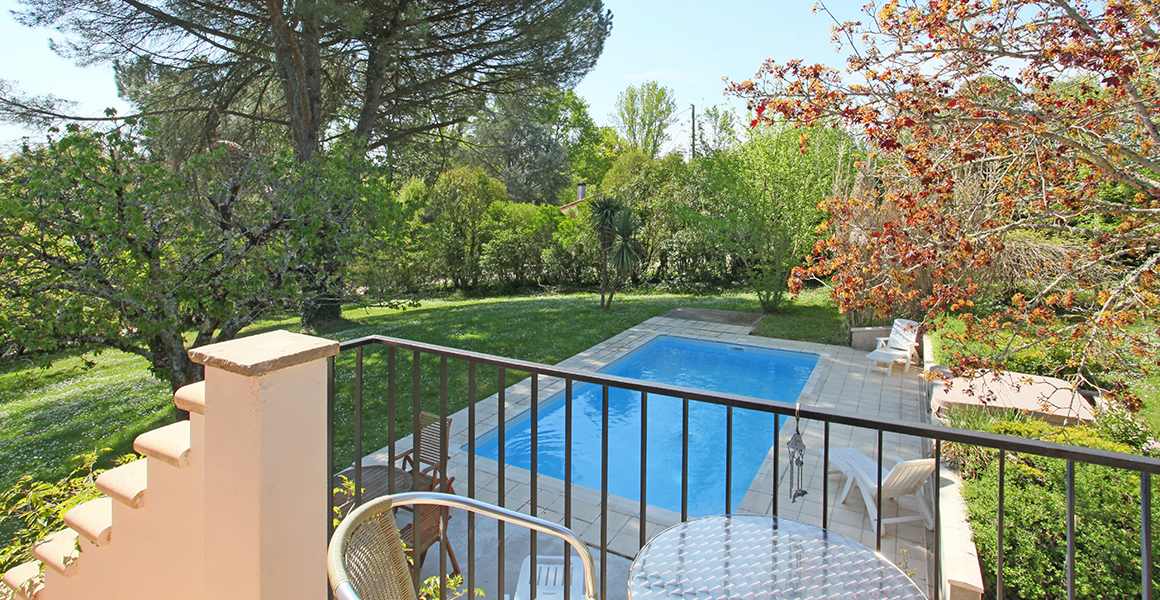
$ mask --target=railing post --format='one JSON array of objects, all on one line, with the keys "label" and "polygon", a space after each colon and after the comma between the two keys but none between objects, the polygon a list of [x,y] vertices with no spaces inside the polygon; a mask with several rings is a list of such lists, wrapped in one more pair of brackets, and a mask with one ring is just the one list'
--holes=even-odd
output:
[{"label": "railing post", "polygon": [[881,492],[883,459],[883,432],[880,428],[877,432],[877,452],[875,472],[876,479],[875,508],[875,520],[874,518],[875,530],[876,550],[881,552],[882,546],[882,496]]},{"label": "railing post", "polygon": [[932,554],[934,562],[934,582],[932,586],[934,600],[940,600],[942,589],[941,557],[942,539],[941,494],[942,483],[941,474],[941,439],[934,438],[934,456],[935,460],[933,498],[935,528],[934,533],[934,546]]},{"label": "railing post", "polygon": [[1075,555],[1076,551],[1075,534],[1075,466],[1074,460],[1068,460],[1066,471],[1067,503],[1067,555],[1066,559],[1067,575],[1067,592],[1068,600],[1075,600]]},{"label": "railing post", "polygon": [[638,545],[642,548],[647,542],[647,488],[648,438],[647,434],[648,426],[648,392],[641,392],[641,432],[640,445],[641,451],[640,504]]},{"label": "railing post", "polygon": [[732,470],[733,454],[732,450],[733,442],[733,407],[730,405],[726,407],[726,453],[725,476],[725,513],[730,515],[733,511],[732,505],[733,505],[731,492],[732,482]]},{"label": "railing post", "polygon": [[1005,451],[1000,451],[999,456],[999,475],[997,506],[997,528],[996,581],[996,600],[1004,600],[1003,563],[1004,510],[1005,476]]},{"label": "railing post", "polygon": [[[573,383],[571,379],[565,379],[565,428],[564,459],[564,527],[571,528],[572,487],[573,487],[571,471],[572,461]],[[564,593],[564,600],[573,600],[571,596],[571,550],[565,545],[564,554],[564,562],[566,577],[566,582]],[[643,514],[643,497],[642,500],[642,524],[644,519]]]},{"label": "railing post", "polygon": [[[689,420],[690,402],[687,398],[682,400],[682,417],[681,490],[681,522],[688,521],[689,469],[688,471],[689,455],[688,445],[689,437]],[[607,403],[606,401],[604,410],[607,415]],[[607,396],[607,385],[605,388],[605,396]],[[604,453],[607,454],[607,448]]]},{"label": "railing post", "polygon": [[[476,453],[476,366],[475,361],[468,361],[468,458],[468,497],[475,499],[476,495],[475,457]],[[476,544],[475,531],[475,512],[468,511],[467,515],[468,527],[468,564],[466,576],[467,590],[476,590],[474,565],[476,560],[475,548]]]},{"label": "railing post", "polygon": [[605,385],[602,389],[601,453],[601,498],[600,517],[601,525],[600,529],[601,551],[600,584],[600,598],[607,598],[608,568],[608,500],[609,496],[608,487],[609,473],[608,464],[609,442],[609,386]]},{"label": "railing post", "polygon": [[779,514],[780,452],[780,443],[781,417],[780,413],[775,413],[776,417],[776,423],[774,436],[773,453],[773,462],[772,469],[773,473],[772,484],[772,515],[776,518]]},{"label": "railing post", "polygon": [[327,416],[326,449],[328,497],[327,526],[327,540],[333,535],[335,506],[334,502],[333,481],[335,475],[334,468],[335,403],[336,399],[335,368],[335,356],[327,357]]},{"label": "railing post", "polygon": [[824,421],[823,446],[823,477],[822,518],[821,522],[824,530],[828,525],[829,501],[829,472],[830,450],[830,421]]},{"label": "railing post", "polygon": [[1152,592],[1151,522],[1151,473],[1141,472],[1141,519],[1142,525],[1141,530],[1142,588],[1142,600],[1150,600]]},{"label": "railing post", "polygon": [[354,426],[354,479],[355,483],[354,494],[354,503],[356,507],[362,505],[362,490],[363,486],[362,467],[363,450],[362,446],[363,390],[363,348],[356,348],[355,395],[354,417],[355,421]]},{"label": "railing post", "polygon": [[328,358],[338,353],[337,342],[281,330],[190,350],[191,360],[206,366],[205,475],[205,597],[283,600],[314,600],[326,586],[326,552],[328,529],[320,517],[328,508],[330,466],[327,462]]}]

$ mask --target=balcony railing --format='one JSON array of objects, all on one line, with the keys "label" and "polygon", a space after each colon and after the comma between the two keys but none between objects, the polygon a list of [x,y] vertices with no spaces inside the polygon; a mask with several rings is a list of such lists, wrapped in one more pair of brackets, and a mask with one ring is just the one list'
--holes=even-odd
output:
[{"label": "balcony railing", "polygon": [[[1146,600],[1152,597],[1151,475],[1160,473],[1159,459],[923,423],[854,415],[827,409],[804,407],[541,364],[375,335],[343,343],[340,356],[330,359],[330,464],[335,468],[353,464],[354,504],[361,504],[364,476],[362,463],[368,420],[366,407],[373,405],[375,435],[387,434],[375,447],[386,446],[389,463],[396,464],[396,445],[406,432],[418,430],[421,409],[448,417],[450,396],[466,398],[467,432],[467,482],[456,481],[457,492],[474,498],[481,488],[476,476],[476,440],[498,424],[498,474],[493,492],[501,507],[505,502],[506,466],[504,452],[505,427],[511,417],[505,395],[516,374],[526,375],[530,391],[530,514],[537,517],[540,475],[537,456],[539,404],[552,394],[540,393],[548,384],[562,381],[565,398],[564,482],[572,482],[573,416],[572,401],[575,384],[586,383],[601,387],[604,405],[600,453],[600,594],[605,599],[608,589],[609,389],[618,388],[641,393],[639,548],[647,542],[648,503],[647,472],[647,414],[650,395],[682,399],[681,500],[680,520],[688,520],[690,480],[688,458],[690,401],[723,406],[727,413],[725,495],[722,513],[732,512],[733,410],[746,409],[823,424],[822,470],[829,463],[831,430],[836,425],[876,432],[880,487],[885,433],[919,440],[940,465],[943,441],[999,450],[998,548],[1003,549],[1005,473],[1007,454],[1027,454],[1067,460],[1067,598],[1075,598],[1076,551],[1075,464],[1092,464],[1140,474],[1141,594]],[[477,571],[474,516],[468,515],[468,552],[463,584],[474,590]],[[780,443],[773,444],[772,514],[778,516],[782,465]],[[935,526],[931,596],[939,598],[941,534]],[[573,484],[563,484],[563,526],[571,527],[574,513]],[[477,401],[494,393],[498,396],[494,421],[477,415]],[[829,481],[823,472],[821,527],[827,528],[830,505]],[[501,595],[504,588],[504,532],[500,524],[497,582]],[[996,597],[1003,598],[1003,550],[996,556]],[[935,522],[940,523],[940,493],[932,493]],[[939,489],[937,468],[926,491]],[[441,552],[440,575],[448,573],[445,553]],[[538,556],[534,534],[531,540],[531,560]],[[441,472],[448,472],[447,455],[442,456]],[[882,499],[878,496],[877,514],[882,515]],[[881,551],[881,530],[875,537]]]}]

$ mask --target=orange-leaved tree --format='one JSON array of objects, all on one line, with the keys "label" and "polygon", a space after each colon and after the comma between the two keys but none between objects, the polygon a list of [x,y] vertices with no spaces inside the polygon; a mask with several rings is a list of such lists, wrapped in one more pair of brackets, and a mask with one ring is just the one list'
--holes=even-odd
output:
[{"label": "orange-leaved tree", "polygon": [[[863,137],[877,152],[862,165],[865,182],[858,193],[825,201],[830,237],[819,244],[813,262],[795,271],[792,284],[800,287],[805,278],[832,276],[834,296],[842,311],[871,311],[883,317],[905,304],[928,313],[968,311],[962,340],[989,341],[993,352],[957,353],[961,371],[1006,367],[1013,352],[1067,348],[1064,370],[1090,381],[1098,366],[1145,362],[1155,345],[1146,326],[1157,313],[1157,266],[1160,261],[1160,143],[1157,54],[1160,49],[1160,9],[1145,1],[909,0],[868,7],[865,22],[841,22],[834,27],[834,40],[848,51],[846,74],[822,65],[767,62],[753,80],[730,84],[731,92],[748,99],[755,121],[845,127]],[[971,309],[982,296],[1001,299],[994,310]]]}]

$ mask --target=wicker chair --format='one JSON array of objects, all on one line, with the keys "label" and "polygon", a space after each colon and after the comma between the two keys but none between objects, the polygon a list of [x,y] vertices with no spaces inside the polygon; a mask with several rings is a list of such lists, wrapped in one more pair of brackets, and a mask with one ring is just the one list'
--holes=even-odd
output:
[{"label": "wicker chair", "polygon": [[415,587],[394,517],[393,507],[405,505],[426,505],[462,509],[516,524],[563,539],[575,549],[584,567],[585,595],[588,600],[596,599],[595,567],[592,556],[586,545],[573,532],[559,525],[465,497],[444,493],[421,491],[379,497],[356,509],[345,518],[334,533],[328,549],[327,564],[331,586],[337,600],[416,600]]}]

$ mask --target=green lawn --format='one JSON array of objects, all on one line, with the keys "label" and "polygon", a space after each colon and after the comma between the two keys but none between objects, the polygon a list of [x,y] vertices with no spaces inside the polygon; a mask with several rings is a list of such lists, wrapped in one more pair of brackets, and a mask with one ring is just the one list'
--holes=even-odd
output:
[{"label": "green lawn", "polygon": [[1149,375],[1140,377],[1131,383],[1131,388],[1142,400],[1143,405],[1137,415],[1155,432],[1160,432],[1160,373],[1154,372]]},{"label": "green lawn", "polygon": [[849,345],[850,341],[849,327],[845,323],[841,315],[835,308],[830,298],[828,289],[820,288],[805,291],[791,302],[784,303],[782,311],[775,315],[769,316],[759,323],[753,334],[782,339],[809,341],[837,345]]},{"label": "green lawn", "polygon": [[[131,451],[133,437],[172,420],[169,388],[149,375],[144,359],[114,351],[65,358],[44,369],[9,364],[0,375],[0,490],[8,489],[21,474],[30,474],[40,480],[56,479],[68,472],[70,457],[101,448],[113,448],[99,466],[108,467],[115,456]],[[341,341],[379,334],[543,363],[554,364],[651,317],[682,306],[757,312],[759,307],[752,293],[706,294],[619,293],[610,311],[601,311],[593,294],[524,296],[424,301],[422,307],[402,310],[351,308],[344,314],[350,323],[318,334]],[[758,330],[762,335],[834,343],[846,343],[841,321],[822,290],[813,290],[788,305],[783,313],[767,317]],[[369,451],[385,442],[385,351],[367,350],[367,433],[364,448]],[[466,406],[464,367],[452,364],[453,383],[449,410]],[[349,395],[340,393],[338,441],[349,449]],[[348,352],[339,360],[337,371],[340,392],[351,389],[353,359]],[[246,331],[252,333],[278,328],[298,329],[296,318],[267,321]],[[480,372],[478,396],[495,393],[495,371]],[[409,357],[400,357],[400,387],[410,400]],[[428,391],[421,402],[424,408],[438,411],[437,386],[425,385]],[[437,361],[427,361],[423,368],[423,382],[437,381]],[[399,432],[407,428],[409,412],[398,414]],[[341,464],[354,458],[341,451],[335,461]],[[514,372],[506,377],[509,385],[523,376]],[[84,359],[95,363],[86,368]]]},{"label": "green lawn", "polygon": [[[108,447],[112,449],[102,465],[108,467],[114,457],[132,451],[132,441],[138,434],[171,421],[172,416],[169,386],[152,377],[143,358],[115,351],[108,351],[97,355],[89,354],[64,358],[46,369],[10,364],[0,372],[0,458],[0,491],[8,489],[20,475],[28,474],[39,480],[57,480],[69,471],[69,461],[74,456]],[[85,359],[96,364],[86,369]]]}]

